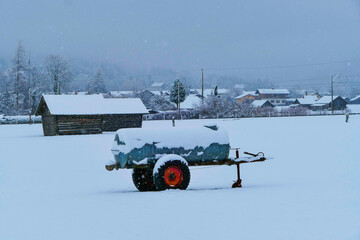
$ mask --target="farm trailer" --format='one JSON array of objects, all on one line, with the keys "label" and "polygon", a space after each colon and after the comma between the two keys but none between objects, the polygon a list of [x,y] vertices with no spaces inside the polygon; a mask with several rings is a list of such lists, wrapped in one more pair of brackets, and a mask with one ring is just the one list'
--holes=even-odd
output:
[{"label": "farm trailer", "polygon": [[[227,132],[223,129],[215,125],[210,126],[192,127],[173,127],[154,129],[144,129],[140,128],[124,129],[120,129],[116,133],[112,148],[115,161],[112,161],[105,166],[107,170],[111,171],[115,169],[133,169],[132,177],[134,184],[139,191],[152,191],[170,189],[181,189],[185,190],[188,186],[190,181],[190,173],[189,166],[230,165],[237,165],[237,180],[231,187],[242,187],[240,175],[240,164],[266,161],[266,158],[262,152],[255,154],[244,152],[245,156],[240,157],[239,148],[231,148]],[[236,150],[236,157],[230,158],[229,156],[230,150]]]}]

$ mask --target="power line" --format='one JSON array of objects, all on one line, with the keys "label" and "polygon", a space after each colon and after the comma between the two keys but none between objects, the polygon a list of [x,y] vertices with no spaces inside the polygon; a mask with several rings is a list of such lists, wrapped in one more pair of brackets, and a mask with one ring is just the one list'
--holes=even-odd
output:
[{"label": "power line", "polygon": [[360,59],[353,59],[349,60],[345,60],[328,62],[313,63],[303,64],[283,65],[266,66],[250,67],[245,67],[225,68],[205,68],[203,69],[210,70],[220,70],[218,71],[227,70],[252,70],[271,69],[290,68],[303,67],[312,66],[327,65],[343,63],[356,62],[360,61]]}]

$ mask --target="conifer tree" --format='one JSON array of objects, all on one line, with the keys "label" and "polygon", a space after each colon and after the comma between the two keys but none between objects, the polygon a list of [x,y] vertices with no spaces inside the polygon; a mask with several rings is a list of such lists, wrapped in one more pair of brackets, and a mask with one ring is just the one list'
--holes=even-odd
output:
[{"label": "conifer tree", "polygon": [[173,87],[170,93],[170,101],[176,104],[177,106],[178,109],[179,107],[178,102],[178,98],[180,95],[180,102],[183,102],[185,99],[186,95],[186,91],[184,87],[178,78],[174,83]]}]

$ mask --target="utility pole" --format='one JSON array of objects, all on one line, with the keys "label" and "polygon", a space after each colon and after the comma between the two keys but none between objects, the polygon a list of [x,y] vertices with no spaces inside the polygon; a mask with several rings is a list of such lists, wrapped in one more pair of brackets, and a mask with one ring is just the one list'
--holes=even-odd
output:
[{"label": "utility pole", "polygon": [[30,50],[29,52],[29,58],[28,65],[29,69],[28,70],[29,86],[29,124],[31,124],[31,116],[32,110],[31,95],[31,65],[30,54]]},{"label": "utility pole", "polygon": [[334,75],[330,74],[330,78],[331,92],[331,107],[332,115],[334,115],[334,111],[333,96],[333,76]]},{"label": "utility pole", "polygon": [[339,74],[337,74],[334,78],[332,74],[330,74],[330,78],[331,92],[331,105],[332,115],[334,115],[334,105],[333,100],[334,96],[333,87],[334,81],[338,78]]},{"label": "utility pole", "polygon": [[180,81],[181,80],[177,79],[178,85],[178,117],[180,121]]},{"label": "utility pole", "polygon": [[202,103],[203,105],[204,97],[204,77],[203,68],[201,69],[202,73]]}]

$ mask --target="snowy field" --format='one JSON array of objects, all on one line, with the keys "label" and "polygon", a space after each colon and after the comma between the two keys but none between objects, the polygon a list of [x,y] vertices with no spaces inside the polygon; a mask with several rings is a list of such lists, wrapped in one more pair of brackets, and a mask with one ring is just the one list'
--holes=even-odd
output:
[{"label": "snowy field", "polygon": [[[191,168],[192,177],[188,191],[170,190],[162,192],[138,192],[133,185],[130,170],[107,172],[104,167],[104,162],[112,157],[110,150],[114,133],[95,135],[43,137],[41,125],[0,125],[0,240],[19,239],[53,240],[78,239],[222,239],[287,239],[360,239],[360,116],[351,116],[349,123],[345,123],[345,116],[304,117],[225,120],[186,120],[177,122],[177,127],[189,124],[219,123],[229,131],[232,147],[241,147],[243,151],[262,152],[275,158],[267,162],[242,165],[243,189],[230,189],[236,177],[236,167],[223,166],[208,168]],[[171,124],[170,120],[145,122],[143,127]]]}]

